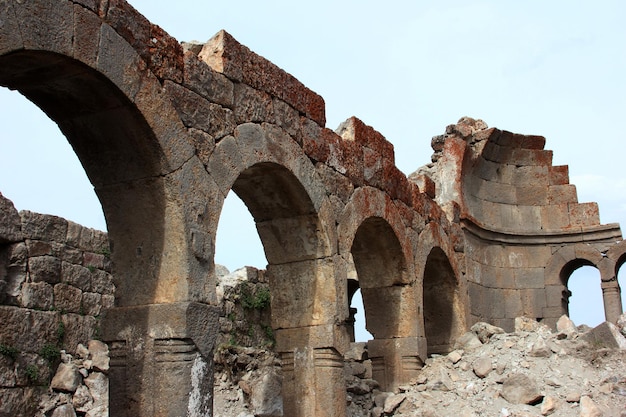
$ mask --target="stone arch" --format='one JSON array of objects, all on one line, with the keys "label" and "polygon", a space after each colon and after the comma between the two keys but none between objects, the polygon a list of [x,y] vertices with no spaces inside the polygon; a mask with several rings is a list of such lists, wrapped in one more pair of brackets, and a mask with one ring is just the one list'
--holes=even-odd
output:
[{"label": "stone arch", "polygon": [[622,240],[622,241],[616,243],[610,247],[606,254],[607,257],[615,264],[615,268],[614,272],[616,276],[618,271],[625,262],[626,264],[626,241]]},{"label": "stone arch", "polygon": [[[73,2],[39,0],[26,2],[5,2],[0,6],[3,23],[0,27],[0,85],[20,92],[56,122],[78,156],[102,205],[108,229],[116,288],[116,307],[106,312],[102,320],[103,339],[111,344],[112,355],[119,358],[111,368],[111,412],[115,415],[154,415],[152,410],[198,409],[201,413],[209,410],[211,404],[191,403],[190,392],[195,389],[205,395],[189,376],[174,388],[168,377],[173,369],[189,375],[194,365],[204,377],[211,354],[215,312],[205,302],[213,300],[214,288],[208,281],[209,251],[203,244],[206,210],[206,172],[197,158],[178,115],[165,96],[160,82],[133,47],[111,26],[103,22],[97,11]],[[179,359],[165,366],[154,358],[158,349]]]},{"label": "stone arch", "polygon": [[[410,261],[412,250],[407,230],[397,209],[389,196],[379,190],[369,187],[362,187],[355,191],[340,217],[338,232],[340,245],[339,252],[344,259],[353,259],[364,304],[367,330],[375,337],[368,344],[368,352],[373,364],[373,376],[385,389],[393,390],[416,375],[422,364],[419,354],[418,326],[415,311],[414,278],[412,265]],[[347,303],[344,310],[348,309]]]},{"label": "stone arch", "polygon": [[546,290],[548,294],[548,307],[555,307],[560,308],[560,314],[569,314],[569,291],[567,285],[570,276],[577,269],[585,265],[592,266],[600,271],[601,282],[606,320],[615,322],[621,313],[621,303],[618,283],[616,277],[616,271],[615,254],[619,253],[618,249],[609,256],[604,254],[596,248],[587,244],[578,244],[569,246],[564,246],[554,253],[546,269]]},{"label": "stone arch", "polygon": [[[326,193],[311,162],[293,139],[281,129],[271,124],[246,123],[236,127],[233,134],[219,141],[207,164],[208,171],[224,195],[232,189],[244,203],[254,219],[266,256],[271,299],[272,325],[276,339],[276,349],[281,354],[283,374],[283,402],[285,415],[345,415],[345,392],[340,385],[344,351],[349,340],[342,324],[347,315],[336,307],[345,303],[345,284],[336,271],[337,251],[334,223]],[[318,409],[322,403],[317,396],[327,399],[325,411]],[[222,209],[220,204],[214,210],[218,214]],[[218,227],[215,221],[213,232]],[[317,388],[310,390],[312,384]]]},{"label": "stone arch", "polygon": [[468,308],[466,285],[459,274],[450,240],[440,226],[430,223],[420,235],[418,239],[420,245],[415,262],[422,291],[422,315],[427,347],[426,355],[437,353],[446,353],[452,350],[455,340],[466,331],[467,326]]},{"label": "stone arch", "polygon": [[355,234],[351,250],[364,303],[367,329],[376,339],[388,339],[411,335],[411,326],[406,326],[407,315],[403,308],[405,303],[403,294],[407,281],[406,274],[407,262],[403,255],[400,243],[389,223],[380,217],[368,217],[360,225]]},{"label": "stone arch", "polygon": [[[165,203],[179,192],[163,178],[183,168],[184,161],[192,157],[193,149],[185,140],[186,135],[175,111],[162,96],[159,82],[147,69],[136,52],[109,26],[93,18],[94,14],[70,2],[60,4],[40,1],[6,6],[15,14],[15,20],[10,20],[2,27],[14,29],[1,49],[0,84],[23,94],[55,121],[76,152],[102,204],[113,248],[113,258],[117,269],[118,305],[136,305],[176,299],[187,300],[190,292],[195,292],[185,277],[188,271],[181,269],[188,259],[179,257],[180,247],[188,246],[187,237],[173,232],[184,224],[185,216],[180,209]],[[90,49],[79,43],[75,31],[89,31],[98,41]],[[91,17],[90,23],[75,29],[74,20],[86,16]],[[166,233],[172,246],[179,246],[175,252],[164,243]],[[51,13],[33,12],[32,7],[38,7]]]},{"label": "stone arch", "polygon": [[[626,241],[623,240],[616,243],[609,248],[606,255],[608,259],[614,263],[614,271],[613,279],[603,280],[603,296],[605,300],[605,311],[607,319],[615,323],[619,317],[623,313],[622,290],[618,276],[619,269],[626,263]],[[624,282],[622,278],[622,283]]]},{"label": "stone arch", "polygon": [[[366,312],[367,327],[372,334],[384,338],[399,337],[400,327],[405,328],[406,336],[415,334],[415,330],[408,331],[412,326],[401,325],[401,321],[393,321],[392,325],[382,327],[370,319],[375,315],[373,311],[368,312],[365,292],[382,288],[401,287],[411,284],[413,280],[413,268],[409,261],[412,248],[407,246],[410,241],[400,215],[389,196],[379,190],[369,187],[363,187],[356,190],[343,211],[338,225],[339,253],[346,261],[352,259],[357,274],[358,286],[362,291]],[[407,320],[409,317],[398,317],[399,320]],[[408,300],[402,299],[402,303],[408,303]],[[352,293],[356,291],[354,287]]]}]

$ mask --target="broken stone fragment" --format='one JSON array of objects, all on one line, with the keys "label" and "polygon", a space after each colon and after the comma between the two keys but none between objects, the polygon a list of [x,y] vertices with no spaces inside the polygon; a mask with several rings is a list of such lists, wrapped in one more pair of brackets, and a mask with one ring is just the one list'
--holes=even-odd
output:
[{"label": "broken stone fragment", "polygon": [[615,325],[609,322],[604,322],[594,328],[585,335],[584,338],[592,347],[619,349],[626,350],[626,339]]},{"label": "broken stone fragment", "polygon": [[616,323],[616,324],[622,335],[626,336],[626,313],[623,313],[618,319]]},{"label": "broken stone fragment", "polygon": [[530,352],[530,356],[537,357],[550,357],[552,353],[550,349],[542,338],[538,338],[532,346]]},{"label": "broken stone fragment", "polygon": [[100,371],[105,372],[109,370],[109,362],[110,362],[108,346],[104,343],[100,341],[96,340],[90,340],[88,344],[88,348],[91,358],[93,368]]},{"label": "broken stone fragment", "polygon": [[537,330],[540,325],[536,320],[526,317],[515,317],[515,332],[533,332]]},{"label": "broken stone fragment", "polygon": [[558,333],[563,334],[569,337],[577,332],[576,326],[572,320],[566,315],[562,315],[559,319],[556,324],[556,328]]},{"label": "broken stone fragment", "polygon": [[478,359],[473,363],[473,370],[476,376],[483,378],[487,377],[492,370],[493,366],[491,358],[487,357],[482,357]]},{"label": "broken stone fragment", "polygon": [[63,404],[56,408],[51,415],[51,417],[75,417],[77,416],[75,411],[72,405],[70,404]]},{"label": "broken stone fragment", "polygon": [[462,351],[456,350],[455,350],[450,353],[447,356],[451,363],[455,364],[461,360],[462,356]]},{"label": "broken stone fragment", "polygon": [[76,366],[70,363],[60,363],[56,373],[53,378],[51,384],[51,388],[54,390],[66,392],[75,392],[80,382],[81,377]]},{"label": "broken stone fragment", "polygon": [[545,396],[541,404],[541,413],[544,417],[545,416],[549,415],[556,411],[558,403],[556,398],[549,396]]},{"label": "broken stone fragment", "polygon": [[388,397],[386,399],[384,403],[383,411],[388,414],[390,414],[394,412],[406,398],[406,394],[396,394]]},{"label": "broken stone fragment", "polygon": [[599,417],[603,416],[603,413],[591,398],[587,396],[582,396],[580,400],[580,417]]},{"label": "broken stone fragment", "polygon": [[501,394],[504,399],[513,404],[528,404],[533,405],[538,403],[543,397],[538,388],[536,382],[529,377],[523,374],[513,374],[504,380]]},{"label": "broken stone fragment", "polygon": [[478,322],[471,327],[471,331],[474,332],[482,343],[487,343],[492,336],[496,334],[503,334],[505,333],[503,329],[499,327],[491,325],[491,324],[483,322]]},{"label": "broken stone fragment", "polygon": [[454,347],[456,350],[461,349],[468,351],[478,348],[483,345],[481,341],[480,341],[478,337],[475,333],[470,331],[466,333],[459,337],[455,343]]}]

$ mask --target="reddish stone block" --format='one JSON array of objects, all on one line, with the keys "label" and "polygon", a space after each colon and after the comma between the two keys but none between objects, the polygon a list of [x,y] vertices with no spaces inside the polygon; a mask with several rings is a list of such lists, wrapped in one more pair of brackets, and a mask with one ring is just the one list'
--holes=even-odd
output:
[{"label": "reddish stone block", "polygon": [[515,149],[509,162],[518,165],[544,165],[548,166],[552,164],[553,152],[549,150],[521,149]]},{"label": "reddish stone block", "polygon": [[410,204],[412,200],[412,190],[409,184],[410,184],[407,178],[402,171],[400,171],[395,165],[385,169],[385,189],[392,199],[398,199],[408,204]]},{"label": "reddish stone block", "polygon": [[353,183],[357,187],[363,185],[364,183],[363,147],[358,143],[351,140],[346,140],[337,136],[339,140],[330,146],[330,153],[328,163],[340,172],[345,174]]},{"label": "reddish stone block", "polygon": [[436,185],[434,181],[429,177],[425,175],[421,174],[410,178],[417,185],[419,189],[431,198],[435,199],[436,193]]},{"label": "reddish stone block", "polygon": [[561,230],[570,227],[568,204],[560,204],[556,205],[551,205],[545,206],[541,208],[541,217],[542,229],[547,230]]},{"label": "reddish stone block", "polygon": [[383,159],[381,154],[367,147],[363,147],[363,175],[365,184],[379,188],[382,186],[384,177],[383,164]]},{"label": "reddish stone block", "polygon": [[301,131],[301,140],[303,149],[307,156],[313,160],[319,162],[327,162],[329,158],[331,146],[338,146],[339,138],[335,133],[330,130],[325,128],[321,129],[308,129],[308,124],[303,124],[303,127]]},{"label": "reddish stone block", "polygon": [[522,147],[528,149],[533,149],[540,150],[544,149],[546,141],[545,137],[536,135],[525,135],[522,141]]},{"label": "reddish stone block", "polygon": [[105,256],[102,254],[90,252],[83,252],[83,266],[88,267],[94,267],[98,269],[104,269]]},{"label": "reddish stone block", "polygon": [[359,119],[353,116],[341,124],[337,131],[338,134],[345,139],[350,139],[355,141],[381,155],[383,159],[391,163],[395,163],[394,158],[394,149],[393,144],[386,140],[384,136],[372,127],[366,124]]},{"label": "reddish stone block", "polygon": [[577,203],[569,205],[570,222],[572,226],[595,226],[600,224],[599,211],[597,203],[593,202],[588,203]]},{"label": "reddish stone block", "polygon": [[183,79],[183,50],[181,45],[161,28],[151,23],[127,2],[122,0],[110,0],[106,14],[105,21],[134,48],[156,76],[162,80],[167,79],[180,83]]},{"label": "reddish stone block", "polygon": [[207,42],[198,57],[216,71],[220,72],[234,80],[242,82],[283,100],[314,121],[321,126],[325,126],[325,104],[323,98],[311,90],[307,88],[294,77],[261,56],[256,54],[235,40],[231,35],[224,31],[220,32]]},{"label": "reddish stone block", "polygon": [[518,134],[507,131],[502,131],[501,134],[493,138],[498,145],[508,147],[515,148],[519,148],[540,150],[544,148],[546,140],[545,137],[534,135],[526,135]]},{"label": "reddish stone block", "polygon": [[562,185],[551,185],[548,190],[548,204],[554,204],[574,203],[578,202],[576,189],[574,185],[568,184]]},{"label": "reddish stone block", "polygon": [[549,166],[549,181],[550,185],[562,185],[569,184],[569,168],[566,164],[561,166]]}]

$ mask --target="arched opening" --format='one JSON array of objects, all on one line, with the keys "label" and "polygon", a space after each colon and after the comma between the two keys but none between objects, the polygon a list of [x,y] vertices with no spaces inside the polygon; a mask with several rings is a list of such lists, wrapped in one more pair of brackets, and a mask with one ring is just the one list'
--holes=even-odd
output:
[{"label": "arched opening", "polygon": [[589,261],[582,259],[577,259],[566,264],[561,273],[561,281],[565,287],[562,301],[565,312],[576,325],[580,325],[584,324],[593,327],[605,321],[604,305],[601,284],[600,272]]},{"label": "arched opening", "polygon": [[3,128],[0,134],[0,192],[7,198],[12,201],[18,210],[28,210],[44,214],[53,214],[75,222],[81,225],[99,230],[106,230],[106,224],[100,203],[84,170],[72,148],[55,123],[30,101],[16,91],[0,88],[0,124]]},{"label": "arched opening", "polygon": [[360,287],[357,274],[352,257],[350,257],[347,278],[347,285],[349,313],[346,323],[351,342],[366,342],[374,338],[372,335],[366,328],[365,309],[364,307],[363,298]]},{"label": "arched opening", "polygon": [[258,235],[253,217],[243,202],[234,192],[229,192],[224,202],[216,236],[215,255],[215,263],[224,266],[231,272],[246,265],[259,269],[265,269],[267,264],[262,244]]},{"label": "arched opening", "polygon": [[423,300],[425,334],[427,339],[427,355],[451,352],[455,341],[463,330],[463,313],[456,278],[449,260],[444,251],[438,247],[434,247],[428,255],[425,267],[423,283]]},{"label": "arched opening", "polygon": [[[104,213],[111,249],[110,256],[114,264],[115,306],[149,306],[167,299],[188,297],[188,291],[177,291],[170,282],[180,281],[181,256],[185,256],[180,235],[171,234],[169,240],[164,237],[174,221],[180,224],[179,208],[167,203],[168,186],[165,178],[169,168],[160,143],[146,119],[135,104],[110,80],[100,72],[76,60],[50,52],[22,50],[0,56],[0,85],[19,92],[38,107],[56,124],[71,146],[96,192]],[[142,385],[146,363],[140,359],[133,368],[132,375],[125,374],[124,365],[111,369],[110,377],[123,383],[111,385],[112,412],[121,415],[120,409],[138,415],[143,404],[135,403],[136,409],[128,409],[127,394],[145,389]],[[150,324],[147,315],[125,314],[124,322],[140,334]],[[111,328],[108,324],[102,324],[103,339]],[[119,344],[121,353],[125,351],[127,345],[123,339]],[[49,184],[50,188],[61,187],[61,184]]]},{"label": "arched opening", "polygon": [[399,333],[406,318],[402,317],[403,299],[403,294],[406,289],[406,265],[401,246],[392,228],[384,219],[377,217],[372,217],[365,220],[358,228],[353,242],[351,251],[363,299],[366,321],[366,328],[375,338],[386,339],[400,337]]},{"label": "arched opening", "polygon": [[[271,328],[275,338],[276,348],[282,359],[282,394],[284,415],[309,415],[316,400],[314,396],[304,394],[304,384],[316,384],[328,399],[341,395],[336,387],[328,383],[328,373],[336,374],[341,372],[339,368],[318,365],[341,360],[340,354],[330,345],[318,346],[310,338],[310,331],[323,331],[336,322],[338,293],[330,244],[313,202],[304,186],[290,170],[276,163],[262,162],[253,165],[241,172],[232,186],[232,190],[242,201],[254,220],[267,262],[266,276],[270,294]],[[311,359],[294,353],[303,349],[312,354]],[[338,402],[345,408],[345,398]]]},{"label": "arched opening", "polygon": [[422,365],[418,350],[415,290],[410,278],[403,249],[394,230],[386,220],[380,217],[373,216],[364,220],[357,229],[351,247],[351,251],[363,300],[365,316],[366,328],[373,337],[367,344],[369,358],[372,365],[372,377],[379,382],[383,390],[394,391],[402,384],[406,383],[417,374]]},{"label": "arched opening", "polygon": [[55,121],[78,157],[102,204],[112,245],[112,256],[117,267],[116,282],[118,289],[117,304],[136,304],[152,302],[156,284],[156,268],[148,265],[159,261],[163,245],[163,233],[161,229],[165,210],[163,180],[160,176],[162,155],[153,132],[135,106],[114,84],[98,72],[75,60],[49,52],[21,51],[1,56],[0,61],[0,85],[18,91],[37,106],[51,119]]},{"label": "arched opening", "polygon": [[363,297],[360,289],[358,287],[350,299],[350,306],[351,316],[354,320],[352,324],[353,328],[353,335],[352,342],[366,342],[369,340],[373,339],[373,335],[367,330],[366,325],[365,311]]},{"label": "arched opening", "polygon": [[621,272],[626,261],[626,253],[620,257],[616,263],[616,278],[617,278],[620,291],[621,300],[622,308],[622,313],[626,311],[626,290],[625,292],[626,284],[626,272]]}]

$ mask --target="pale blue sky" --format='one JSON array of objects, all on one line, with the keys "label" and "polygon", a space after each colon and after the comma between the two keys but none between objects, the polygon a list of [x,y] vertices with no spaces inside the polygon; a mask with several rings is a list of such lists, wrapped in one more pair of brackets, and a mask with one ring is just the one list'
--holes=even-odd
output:
[{"label": "pale blue sky", "polygon": [[[569,164],[570,182],[577,185],[579,202],[598,201],[603,223],[619,222],[626,226],[626,178],[622,164],[626,143],[626,134],[621,124],[626,112],[626,55],[623,50],[626,43],[626,2],[616,1],[410,1],[322,1],[303,3],[288,1],[241,1],[215,2],[148,0],[130,1],[137,9],[180,41],[205,41],[223,28],[245,45],[283,68],[326,99],[327,126],[333,129],[353,114],[383,133],[395,145],[397,166],[408,174],[431,159],[430,139],[465,115],[485,120],[489,125],[520,133],[546,135],[548,148],[554,151],[554,165]],[[22,209],[53,213],[99,229],[105,228],[100,209],[86,177],[56,126],[31,105],[5,89],[0,89],[0,147],[0,191]],[[222,224],[230,224],[218,238],[218,261],[232,269],[243,264],[264,265],[256,234],[240,231],[241,216],[250,216],[244,212],[223,218]],[[596,324],[604,313],[588,301],[587,313],[575,320]],[[590,293],[600,287],[577,291],[588,299]],[[230,214],[237,210],[226,206]]]}]

